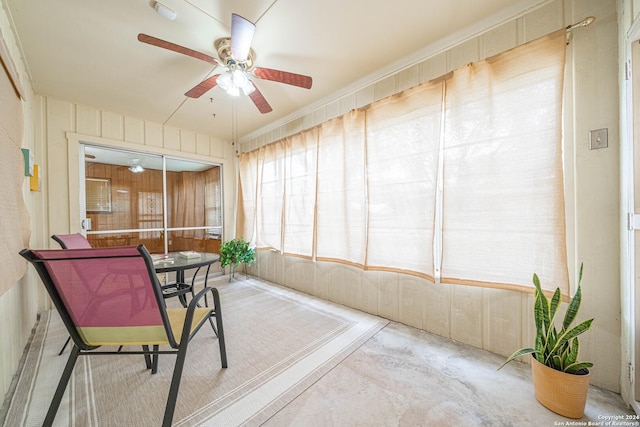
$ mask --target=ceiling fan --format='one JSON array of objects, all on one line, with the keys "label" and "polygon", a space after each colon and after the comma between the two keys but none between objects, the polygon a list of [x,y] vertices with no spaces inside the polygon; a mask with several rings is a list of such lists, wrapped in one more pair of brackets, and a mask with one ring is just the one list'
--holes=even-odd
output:
[{"label": "ceiling fan", "polygon": [[231,37],[227,37],[216,40],[214,43],[219,59],[203,53],[142,33],[137,36],[139,41],[189,56],[227,69],[223,72],[209,77],[185,93],[187,97],[198,98],[217,85],[231,95],[237,96],[242,92],[249,97],[262,114],[270,112],[272,108],[260,91],[249,77],[251,75],[261,79],[274,81],[308,89],[312,87],[312,78],[304,75],[268,68],[254,67],[255,54],[251,48],[251,44],[255,30],[255,24],[236,14],[232,14]]}]

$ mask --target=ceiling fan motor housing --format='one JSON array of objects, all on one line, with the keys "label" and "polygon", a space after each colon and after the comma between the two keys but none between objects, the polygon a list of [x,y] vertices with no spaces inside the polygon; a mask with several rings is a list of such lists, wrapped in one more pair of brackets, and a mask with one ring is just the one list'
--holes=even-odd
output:
[{"label": "ceiling fan motor housing", "polygon": [[255,52],[250,48],[249,53],[244,61],[240,61],[232,57],[231,52],[231,38],[226,37],[218,39],[214,42],[214,45],[220,60],[223,64],[230,68],[234,68],[239,67],[247,72],[253,68],[255,56]]}]

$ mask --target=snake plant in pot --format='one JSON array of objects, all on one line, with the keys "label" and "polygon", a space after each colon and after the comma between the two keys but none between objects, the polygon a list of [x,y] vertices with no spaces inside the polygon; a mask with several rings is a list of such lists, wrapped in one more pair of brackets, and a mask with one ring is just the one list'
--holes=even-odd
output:
[{"label": "snake plant in pot", "polygon": [[237,238],[223,243],[220,249],[220,257],[221,267],[223,268],[230,264],[231,275],[230,273],[229,281],[235,277],[235,270],[237,266],[243,263],[245,264],[245,274],[247,274],[246,266],[251,266],[256,261],[255,253],[255,249],[250,247],[248,242],[241,237]]},{"label": "snake plant in pot", "polygon": [[562,323],[562,327],[558,332],[555,323],[561,303],[561,293],[558,287],[550,300],[543,293],[538,276],[534,273],[533,282],[535,286],[534,299],[534,314],[536,330],[535,348],[523,348],[513,353],[499,369],[518,357],[528,354],[532,354],[531,362],[535,396],[537,400],[549,409],[561,415],[571,418],[581,418],[584,414],[590,374],[589,370],[594,364],[590,362],[579,362],[578,357],[579,347],[578,336],[590,329],[593,319],[586,320],[572,327],[583,299],[580,285],[584,265],[580,265],[577,293],[570,300]]}]

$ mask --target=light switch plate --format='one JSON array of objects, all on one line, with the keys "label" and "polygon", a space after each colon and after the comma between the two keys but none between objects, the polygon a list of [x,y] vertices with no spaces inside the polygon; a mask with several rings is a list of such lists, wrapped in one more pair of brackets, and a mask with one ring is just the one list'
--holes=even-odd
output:
[{"label": "light switch plate", "polygon": [[599,149],[608,147],[608,128],[602,128],[604,129],[592,130],[589,132],[590,140],[590,149]]}]

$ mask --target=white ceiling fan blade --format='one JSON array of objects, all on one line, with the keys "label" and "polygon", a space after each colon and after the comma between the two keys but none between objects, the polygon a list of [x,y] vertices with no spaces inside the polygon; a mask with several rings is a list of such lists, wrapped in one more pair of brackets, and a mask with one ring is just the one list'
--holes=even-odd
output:
[{"label": "white ceiling fan blade", "polygon": [[241,62],[247,59],[251,46],[252,41],[255,31],[255,25],[251,22],[237,14],[232,14],[231,35],[231,56],[237,61]]}]

